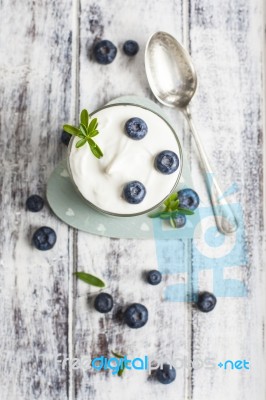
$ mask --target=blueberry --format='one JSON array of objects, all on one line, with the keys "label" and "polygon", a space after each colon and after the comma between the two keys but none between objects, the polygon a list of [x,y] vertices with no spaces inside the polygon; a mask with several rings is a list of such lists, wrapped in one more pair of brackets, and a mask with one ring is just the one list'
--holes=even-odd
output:
[{"label": "blueberry", "polygon": [[67,147],[69,143],[72,135],[64,131],[63,131],[61,135],[61,139],[62,143],[64,143]]},{"label": "blueberry", "polygon": [[133,40],[128,40],[124,43],[123,48],[123,50],[125,54],[129,56],[133,56],[137,54],[139,50],[139,46],[137,42]]},{"label": "blueberry", "polygon": [[138,303],[132,303],[126,310],[124,314],[124,320],[127,325],[131,328],[135,329],[143,327],[147,322],[148,320],[148,312],[147,308],[143,305]]},{"label": "blueberry", "polygon": [[171,174],[175,172],[178,168],[179,164],[179,160],[177,154],[172,151],[168,150],[164,150],[157,155],[155,159],[155,166],[161,173],[166,174]]},{"label": "blueberry", "polygon": [[43,207],[44,206],[44,202],[42,198],[38,195],[30,195],[26,201],[26,206],[27,210],[31,211],[32,212],[36,212],[40,211]]},{"label": "blueberry", "polygon": [[200,311],[205,312],[209,312],[213,310],[216,304],[217,300],[215,296],[211,293],[207,292],[203,292],[198,294],[197,306]]},{"label": "blueberry", "polygon": [[159,382],[163,384],[169,384],[173,382],[176,378],[176,371],[174,367],[169,365],[170,364],[163,364],[162,368],[160,367],[158,368],[156,372],[156,376]]},{"label": "blueberry", "polygon": [[142,119],[135,117],[133,117],[126,122],[125,127],[126,134],[132,139],[135,140],[140,140],[144,138],[148,131],[148,128],[146,123]]},{"label": "blueberry", "polygon": [[56,234],[54,230],[52,228],[43,226],[45,227],[41,227],[34,232],[32,240],[33,240],[33,243],[38,250],[50,250],[55,245],[56,241]]},{"label": "blueberry", "polygon": [[113,306],[113,299],[111,295],[107,293],[101,293],[97,295],[95,299],[94,304],[95,309],[101,313],[106,313],[112,310]]},{"label": "blueberry", "polygon": [[161,273],[157,270],[152,270],[148,272],[147,276],[147,280],[149,284],[153,285],[157,285],[161,282],[162,278],[162,277]]},{"label": "blueberry", "polygon": [[116,47],[111,41],[107,40],[103,40],[95,44],[93,50],[94,56],[97,62],[101,64],[105,65],[109,64],[113,62],[115,58],[117,53],[117,49]]},{"label": "blueberry", "polygon": [[124,186],[123,191],[123,195],[126,201],[131,204],[139,204],[144,198],[146,194],[146,190],[144,186],[141,182],[137,181],[131,181]]},{"label": "blueberry", "polygon": [[189,209],[187,210],[193,211],[198,207],[200,200],[198,194],[192,189],[187,188],[179,191],[178,194],[179,206],[182,208]]},{"label": "blueberry", "polygon": [[174,218],[174,223],[176,228],[181,228],[185,226],[186,222],[186,216],[184,215],[178,214],[176,218]]}]

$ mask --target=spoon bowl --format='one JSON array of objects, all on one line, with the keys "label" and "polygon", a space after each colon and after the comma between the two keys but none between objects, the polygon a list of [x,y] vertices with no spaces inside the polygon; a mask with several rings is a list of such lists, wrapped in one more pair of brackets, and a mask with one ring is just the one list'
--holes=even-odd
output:
[{"label": "spoon bowl", "polygon": [[177,107],[182,108],[187,106],[196,91],[197,85],[197,78],[195,69],[190,56],[185,49],[175,38],[168,34],[163,32],[156,32],[149,40],[146,47],[145,58],[145,63],[147,78],[152,91],[156,98],[163,104],[169,107]]}]

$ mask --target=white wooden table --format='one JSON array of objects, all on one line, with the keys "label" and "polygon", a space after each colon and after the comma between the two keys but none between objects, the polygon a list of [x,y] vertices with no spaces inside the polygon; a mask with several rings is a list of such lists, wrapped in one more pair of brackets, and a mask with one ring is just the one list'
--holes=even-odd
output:
[{"label": "white wooden table", "polygon": [[[263,155],[263,0],[218,0],[142,1],[124,0],[36,1],[2,0],[0,4],[1,21],[0,26],[1,181],[0,332],[0,400],[61,399],[168,399],[265,400],[264,335],[264,291]],[[64,122],[77,120],[79,110],[85,107],[92,110],[119,95],[136,94],[152,98],[144,70],[144,48],[148,37],[159,29],[175,35],[190,51],[198,73],[199,87],[192,106],[194,119],[211,160],[225,190],[235,182],[240,190],[228,197],[233,202],[240,203],[244,213],[246,263],[234,264],[233,258],[217,278],[216,261],[213,268],[203,268],[195,252],[198,247],[205,248],[204,239],[171,242],[178,250],[178,263],[184,266],[184,272],[172,269],[172,274],[164,274],[164,282],[156,288],[148,287],[142,278],[143,271],[158,267],[154,241],[118,240],[94,236],[74,230],[59,221],[46,206],[39,214],[25,211],[26,196],[35,193],[44,194],[49,173],[66,154],[66,148],[60,143],[61,127]],[[149,379],[146,372],[128,370],[122,379],[107,372],[87,372],[62,367],[57,361],[58,353],[70,358],[109,356],[112,349],[132,357],[151,356],[174,360],[186,357],[193,367],[177,368],[177,380],[167,387]],[[124,326],[109,315],[99,316],[87,303],[88,286],[72,278],[75,270],[84,270],[105,278],[116,301],[115,312],[132,301],[143,302],[150,311],[150,319],[145,328],[135,331]],[[238,280],[247,290],[246,295],[232,296],[230,291],[218,296],[217,308],[210,314],[199,313],[188,301],[167,301],[165,294],[166,287],[184,282],[192,288],[196,270],[198,278],[197,289],[214,290],[218,278],[226,285],[226,279]],[[193,180],[205,208],[209,204],[195,148],[185,123],[180,137],[189,159]],[[116,60],[110,66],[100,66],[92,60],[91,47],[97,38],[111,39],[119,48]],[[29,245],[32,232],[41,225],[52,226],[59,236],[55,246],[50,252],[40,252]],[[195,361],[207,359],[218,361],[245,359],[250,361],[250,370],[225,370],[218,368],[197,368]],[[128,59],[120,49],[126,39],[136,39],[140,45],[140,51],[134,59]],[[177,111],[165,110],[175,123],[179,117]],[[166,251],[164,266],[168,263]]]}]

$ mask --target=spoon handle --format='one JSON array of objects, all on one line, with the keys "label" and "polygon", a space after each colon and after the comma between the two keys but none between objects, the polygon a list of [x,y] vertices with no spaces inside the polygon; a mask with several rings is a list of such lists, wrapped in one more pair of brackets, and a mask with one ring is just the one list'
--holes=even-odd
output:
[{"label": "spoon handle", "polygon": [[200,138],[192,120],[191,114],[188,107],[187,107],[182,110],[187,120],[194,138],[201,158],[203,170],[205,174],[206,184],[212,207],[216,223],[217,228],[221,233],[226,234],[231,234],[237,230],[238,226],[237,220],[232,209],[225,198],[224,199],[223,193],[217,181],[214,173],[211,167],[205,151],[202,145]]}]

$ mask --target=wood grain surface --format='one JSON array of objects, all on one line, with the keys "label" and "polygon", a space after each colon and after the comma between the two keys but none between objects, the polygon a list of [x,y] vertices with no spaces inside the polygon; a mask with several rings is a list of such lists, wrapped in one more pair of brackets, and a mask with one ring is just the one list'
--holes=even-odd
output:
[{"label": "wood grain surface", "polygon": [[[2,0],[0,4],[0,128],[1,169],[0,306],[0,400],[49,399],[143,399],[234,400],[265,399],[264,330],[265,305],[264,284],[265,241],[263,219],[263,107],[263,0],[216,1],[202,0],[135,1],[131,0],[32,1]],[[69,228],[54,217],[48,207],[35,214],[26,211],[25,202],[29,194],[44,194],[47,180],[54,167],[66,154],[66,149],[60,140],[62,122],[77,120],[79,110],[85,107],[92,110],[121,95],[134,94],[153,98],[145,75],[144,62],[145,43],[150,35],[157,30],[169,32],[182,42],[191,53],[198,73],[199,86],[191,107],[193,118],[214,168],[230,201],[243,210],[244,234],[227,239],[220,247],[230,255],[223,261],[219,248],[209,248],[203,229],[200,237],[194,240],[170,240],[158,259],[158,244],[153,240],[120,240],[89,235]],[[110,356],[113,350],[131,358],[148,356],[152,359],[179,362],[184,359],[188,362],[177,370],[177,380],[169,386],[161,385],[142,371],[126,371],[123,377],[113,376],[110,371],[86,371],[70,368],[71,360],[86,357]],[[210,207],[196,149],[180,111],[165,109],[174,124],[181,119],[184,127],[179,135],[190,163],[194,184],[201,198],[201,206],[207,214]],[[93,300],[97,291],[74,279],[72,273],[82,269],[105,279],[108,285],[107,291],[113,295],[115,303],[112,313],[102,315],[93,311]],[[132,302],[144,303],[150,311],[149,323],[139,331],[131,330],[121,322],[121,311]],[[199,313],[190,301],[173,301],[183,289],[187,295],[205,289],[216,292],[218,300],[215,310],[208,314]],[[52,226],[59,237],[52,251],[42,253],[30,245],[33,230],[42,225]],[[109,39],[119,47],[114,63],[102,67],[93,60],[91,49],[97,39]],[[250,361],[251,369],[226,371],[216,365],[229,359]],[[146,285],[144,278],[145,271],[159,267],[163,273],[163,283],[156,287]],[[138,40],[140,51],[132,60],[122,53],[123,42],[128,39]],[[211,359],[216,368],[198,368],[207,359]],[[57,359],[58,354],[70,360],[64,369]]]}]

